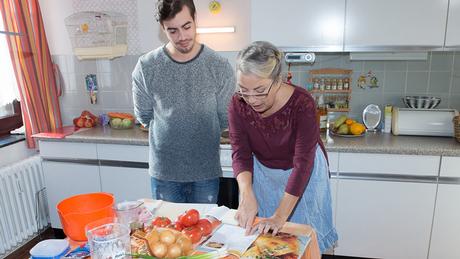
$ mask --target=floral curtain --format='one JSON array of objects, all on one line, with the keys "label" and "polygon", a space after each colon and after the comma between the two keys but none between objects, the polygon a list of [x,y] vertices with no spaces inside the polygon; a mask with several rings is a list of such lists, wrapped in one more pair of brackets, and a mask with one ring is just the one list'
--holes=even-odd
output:
[{"label": "floral curtain", "polygon": [[62,127],[62,123],[58,98],[61,93],[57,86],[57,81],[55,75],[57,75],[57,66],[53,64],[50,53],[46,37],[38,0],[0,0],[0,10],[2,15],[5,31],[16,32],[20,35],[12,35],[6,36],[9,48],[21,99],[21,105],[27,141],[29,148],[35,148],[35,143],[31,135],[42,132],[52,131],[57,128]]}]

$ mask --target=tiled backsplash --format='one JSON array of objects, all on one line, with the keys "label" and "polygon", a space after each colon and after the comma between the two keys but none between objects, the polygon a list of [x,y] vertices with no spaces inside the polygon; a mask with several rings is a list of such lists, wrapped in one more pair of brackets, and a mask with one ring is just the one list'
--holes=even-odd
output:
[{"label": "tiled backsplash", "polygon": [[[373,103],[382,106],[388,104],[403,107],[401,97],[407,95],[428,95],[441,97],[442,101],[438,108],[454,108],[460,110],[460,53],[448,52],[433,52],[428,55],[428,60],[424,61],[350,61],[347,53],[318,53],[316,61],[313,65],[292,65],[291,70],[293,74],[292,82],[297,85],[307,87],[308,70],[313,69],[331,67],[349,69],[353,69],[353,75],[351,105],[351,116],[359,117],[366,104]],[[131,87],[131,74],[139,56],[126,56],[112,60],[99,60],[79,61],[75,56],[53,56],[55,63],[59,65],[63,79],[63,94],[61,98],[61,110],[64,124],[72,124],[72,118],[77,117],[84,108],[98,114],[105,113],[109,111],[133,112],[133,105]],[[98,82],[97,104],[91,104],[89,94],[85,89],[85,78],[86,74],[96,74]],[[358,77],[370,70],[375,74],[379,81],[380,87],[361,89],[356,84]],[[220,52],[223,56],[227,57],[233,65],[237,52]],[[288,66],[284,66],[282,71],[286,72]]]}]

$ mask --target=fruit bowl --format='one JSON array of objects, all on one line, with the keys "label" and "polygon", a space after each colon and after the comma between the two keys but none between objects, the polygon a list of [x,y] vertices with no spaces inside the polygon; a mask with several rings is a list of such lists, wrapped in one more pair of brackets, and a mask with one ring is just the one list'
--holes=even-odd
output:
[{"label": "fruit bowl", "polygon": [[126,118],[111,118],[109,122],[111,128],[118,129],[128,129],[133,128],[134,123],[134,119]]},{"label": "fruit bowl", "polygon": [[109,118],[109,124],[111,128],[118,129],[128,129],[133,128],[134,124],[134,116],[128,113],[124,113],[110,112],[108,114]]}]

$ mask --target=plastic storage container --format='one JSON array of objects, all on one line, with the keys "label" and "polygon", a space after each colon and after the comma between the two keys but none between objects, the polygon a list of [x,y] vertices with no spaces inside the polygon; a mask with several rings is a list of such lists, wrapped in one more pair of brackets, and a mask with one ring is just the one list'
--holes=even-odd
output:
[{"label": "plastic storage container", "polygon": [[135,123],[133,115],[127,113],[113,112],[109,112],[108,115],[110,119],[109,118],[109,123],[112,128],[117,129],[128,129],[133,128],[133,127]]},{"label": "plastic storage container", "polygon": [[31,259],[58,259],[65,255],[70,249],[68,240],[62,239],[49,239],[40,242],[35,245],[30,251]]},{"label": "plastic storage container", "polygon": [[127,19],[125,15],[118,13],[108,13],[87,11],[89,12],[79,12],[65,18],[65,24],[70,38],[74,53],[79,59],[87,59],[106,58],[110,59],[125,55],[127,51]]}]

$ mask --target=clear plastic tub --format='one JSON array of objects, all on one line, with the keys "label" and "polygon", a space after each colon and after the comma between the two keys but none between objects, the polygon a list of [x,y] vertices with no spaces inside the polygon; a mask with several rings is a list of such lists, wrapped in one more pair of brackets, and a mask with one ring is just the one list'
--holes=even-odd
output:
[{"label": "clear plastic tub", "polygon": [[49,239],[40,242],[33,247],[30,251],[31,257],[31,259],[58,259],[65,255],[70,249],[68,240],[63,239]]}]

